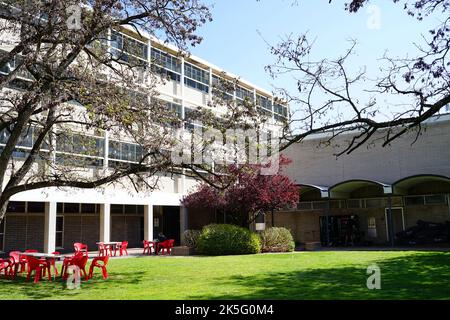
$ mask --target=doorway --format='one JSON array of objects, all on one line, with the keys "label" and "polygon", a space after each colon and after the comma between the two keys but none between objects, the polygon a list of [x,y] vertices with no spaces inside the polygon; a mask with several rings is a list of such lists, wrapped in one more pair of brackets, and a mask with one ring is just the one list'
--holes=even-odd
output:
[{"label": "doorway", "polygon": [[[400,232],[405,230],[405,222],[403,208],[399,207],[395,208],[390,209],[392,213],[393,227],[393,231],[394,235]],[[389,227],[388,208],[385,208],[386,233],[386,240],[390,242]]]},{"label": "doorway", "polygon": [[169,239],[174,239],[176,244],[180,243],[180,206],[163,206],[162,209],[163,218],[162,221],[162,231],[165,236]]}]

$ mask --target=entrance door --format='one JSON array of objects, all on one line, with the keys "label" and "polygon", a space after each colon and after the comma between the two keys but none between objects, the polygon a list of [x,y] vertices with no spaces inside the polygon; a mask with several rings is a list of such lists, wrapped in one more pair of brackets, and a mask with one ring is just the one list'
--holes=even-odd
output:
[{"label": "entrance door", "polygon": [[[392,208],[391,211],[392,211],[392,215],[393,225],[394,235],[401,231],[405,230],[405,224],[404,217],[403,208]],[[388,208],[386,208],[385,211],[386,231],[387,242],[388,241],[390,241],[389,228]]]},{"label": "entrance door", "polygon": [[165,236],[169,239],[175,239],[175,243],[178,244],[180,243],[180,206],[163,206],[163,224],[162,229]]}]

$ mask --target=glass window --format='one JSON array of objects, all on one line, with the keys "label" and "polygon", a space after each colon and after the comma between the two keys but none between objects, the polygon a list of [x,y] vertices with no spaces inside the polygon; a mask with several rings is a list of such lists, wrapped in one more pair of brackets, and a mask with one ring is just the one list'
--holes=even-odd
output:
[{"label": "glass window", "polygon": [[14,201],[10,201],[8,204],[7,208],[7,212],[16,213],[25,213],[25,202]]},{"label": "glass window", "polygon": [[137,62],[132,57],[137,58],[142,61],[148,59],[148,46],[144,43],[125,35],[119,32],[113,30],[111,33],[111,45],[113,54],[115,58],[121,60],[125,62]]},{"label": "glass window", "polygon": [[192,65],[188,63],[185,63],[184,66],[185,75],[185,79],[184,81],[186,85],[193,88],[204,92],[207,93],[209,92],[209,72],[201,69]]},{"label": "glass window", "polygon": [[435,195],[429,195],[425,196],[425,202],[427,205],[432,204],[445,204],[446,202],[446,196],[443,194],[439,194]]},{"label": "glass window", "polygon": [[151,48],[151,55],[152,63],[153,63],[165,69],[175,72],[179,74],[181,73],[181,60],[169,54],[155,48]]},{"label": "glass window", "polygon": [[125,205],[124,212],[126,214],[137,214],[137,206],[135,205]]},{"label": "glass window", "polygon": [[237,86],[236,89],[236,98],[240,100],[244,100],[246,99],[249,101],[253,102],[254,98],[253,92],[244,88]]},{"label": "glass window", "polygon": [[268,111],[272,111],[272,104],[271,99],[260,95],[257,95],[256,99],[257,105],[263,109]]},{"label": "glass window", "polygon": [[124,206],[122,205],[115,204],[111,204],[110,210],[111,212],[111,214],[123,214],[124,212]]},{"label": "glass window", "polygon": [[27,205],[27,212],[32,213],[44,213],[45,211],[45,203],[43,202],[28,202]]},{"label": "glass window", "polygon": [[422,196],[407,196],[409,197],[405,197],[405,205],[408,206],[420,205],[424,205],[424,197]]},{"label": "glass window", "polygon": [[87,203],[82,203],[81,206],[81,213],[86,214],[90,214],[97,213],[96,208],[97,206],[95,204]]},{"label": "glass window", "polygon": [[64,213],[80,213],[80,204],[78,203],[64,203]]}]

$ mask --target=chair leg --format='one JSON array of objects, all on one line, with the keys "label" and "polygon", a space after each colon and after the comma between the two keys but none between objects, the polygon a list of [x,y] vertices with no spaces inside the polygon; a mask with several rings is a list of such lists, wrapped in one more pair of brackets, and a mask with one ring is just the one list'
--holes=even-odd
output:
[{"label": "chair leg", "polygon": [[100,267],[102,268],[103,278],[105,279],[109,278],[108,277],[107,271],[105,266]]}]

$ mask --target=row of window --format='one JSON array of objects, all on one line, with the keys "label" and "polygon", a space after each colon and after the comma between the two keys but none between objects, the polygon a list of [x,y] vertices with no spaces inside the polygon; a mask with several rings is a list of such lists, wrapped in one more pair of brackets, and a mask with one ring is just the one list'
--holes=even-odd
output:
[{"label": "row of window", "polygon": [[[100,204],[88,203],[57,203],[57,214],[100,214]],[[45,202],[31,202],[13,201],[8,202],[7,213],[45,213]],[[140,205],[130,205],[110,204],[110,214],[137,214],[139,215],[144,213],[144,206]],[[0,227],[0,233],[2,230]]]},{"label": "row of window", "polygon": [[[446,194],[435,194],[431,195],[408,196],[402,197],[392,197],[391,199],[393,207],[404,206],[429,205],[443,205],[447,204],[447,198]],[[388,198],[373,198],[369,199],[358,199],[336,200],[330,200],[330,208],[334,209],[345,208],[351,209],[372,208],[384,208],[388,207]],[[316,210],[325,210],[327,206],[327,201],[306,201],[304,202],[299,202],[296,209],[301,211]]]}]

